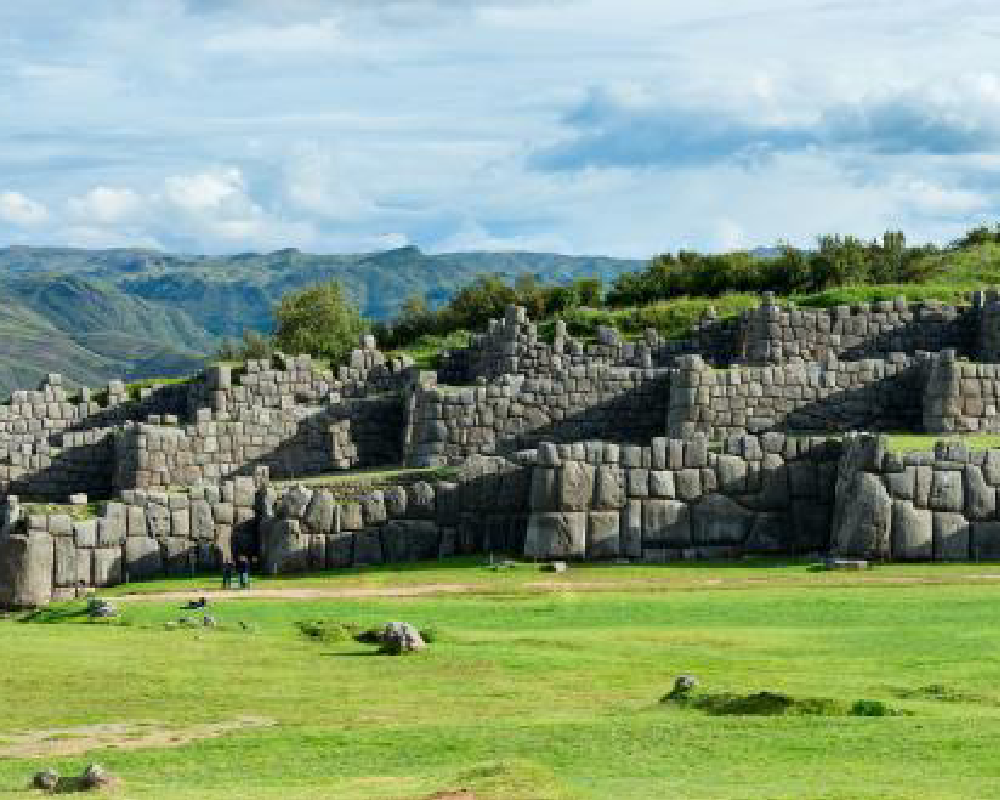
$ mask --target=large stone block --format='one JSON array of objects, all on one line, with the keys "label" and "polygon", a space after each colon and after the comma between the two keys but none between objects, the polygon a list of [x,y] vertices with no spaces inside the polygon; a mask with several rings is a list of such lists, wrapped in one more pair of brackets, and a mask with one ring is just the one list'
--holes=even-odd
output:
[{"label": "large stone block", "polygon": [[354,533],[336,533],[327,535],[325,552],[326,558],[326,567],[331,568],[338,568],[349,567],[353,563]]},{"label": "large stone block", "polygon": [[[554,511],[558,509],[559,499],[559,468],[537,466],[532,469],[530,496],[530,509],[536,511]],[[601,469],[610,469],[610,467],[605,467]]]},{"label": "large stone block", "polygon": [[596,468],[593,507],[598,510],[609,509],[619,509],[623,507],[626,501],[625,484],[625,477],[622,468],[615,464],[605,464]]},{"label": "large stone block", "polygon": [[191,500],[189,511],[189,537],[204,541],[211,541],[215,539],[215,522],[210,504],[205,500]]},{"label": "large stone block", "polygon": [[354,533],[354,541],[353,562],[355,566],[383,564],[383,556],[381,540],[378,530],[374,529],[368,529]]},{"label": "large stone block", "polygon": [[525,556],[537,558],[583,557],[586,553],[587,514],[582,512],[538,512],[530,514],[525,546]]},{"label": "large stone block", "polygon": [[623,556],[630,558],[642,558],[643,548],[642,544],[643,516],[642,509],[643,501],[637,500],[629,500],[620,514],[620,548]]},{"label": "large stone block", "polygon": [[747,463],[741,456],[724,454],[718,456],[717,465],[718,487],[723,493],[737,494],[746,492]]},{"label": "large stone block", "polygon": [[975,522],[972,526],[972,552],[975,559],[981,561],[993,561],[1000,560],[1000,522]]},{"label": "large stone block", "polygon": [[0,605],[16,608],[32,608],[46,605],[51,600],[53,588],[54,554],[53,538],[48,533],[35,532],[28,534],[9,535],[0,540]]},{"label": "large stone block", "polygon": [[146,536],[138,537],[126,537],[124,548],[125,560],[124,566],[130,581],[162,576],[164,572],[162,553],[158,542]]},{"label": "large stone block", "polygon": [[691,516],[688,504],[675,500],[650,499],[642,502],[643,516],[643,548],[658,548],[681,547],[692,544]]},{"label": "large stone block", "polygon": [[762,554],[787,552],[786,543],[793,538],[793,532],[789,514],[782,512],[760,512],[755,515],[748,535],[743,547],[745,552]]},{"label": "large stone block", "polygon": [[108,587],[117,585],[122,582],[122,548],[98,548],[93,551],[93,584],[97,587]]},{"label": "large stone block", "polygon": [[[361,506],[358,502],[346,502],[341,507],[341,528],[345,531],[360,531],[363,527],[363,522]],[[411,511],[414,507],[413,504],[410,505]]]},{"label": "large stone block", "polygon": [[579,461],[567,461],[562,466],[559,472],[559,509],[566,511],[584,511],[589,508],[593,494],[595,468]]},{"label": "large stone block", "polygon": [[701,471],[698,469],[682,469],[675,472],[675,489],[677,498],[686,501],[693,501],[702,495],[701,475]]},{"label": "large stone block", "polygon": [[58,587],[68,587],[76,585],[77,577],[77,547],[72,537],[59,536],[54,539],[54,584]]},{"label": "large stone block", "polygon": [[959,512],[963,510],[965,497],[964,496],[962,473],[957,470],[948,470],[934,469],[932,478],[928,504],[930,508],[936,511],[942,511]]},{"label": "large stone block", "polygon": [[890,495],[897,499],[914,501],[915,495],[916,471],[916,466],[907,466],[903,470],[884,474],[883,480]]},{"label": "large stone block", "polygon": [[676,489],[674,479],[674,472],[667,470],[652,470],[649,474],[649,493],[651,497],[658,498],[673,499],[676,495]]},{"label": "large stone block", "polygon": [[171,536],[171,519],[169,509],[165,506],[155,504],[151,504],[146,507],[147,532],[149,536],[156,538],[165,538]]},{"label": "large stone block", "polygon": [[753,522],[753,513],[723,495],[711,494],[691,506],[693,540],[696,545],[715,545],[742,544],[746,539]]},{"label": "large stone block", "polygon": [[971,527],[965,517],[959,513],[939,511],[933,513],[933,547],[935,561],[960,561],[969,560],[971,553]]},{"label": "large stone block", "polygon": [[189,574],[194,566],[192,562],[191,543],[189,539],[172,536],[160,539],[164,561],[168,575],[181,576]]},{"label": "large stone block", "polygon": [[599,511],[588,514],[587,558],[612,558],[620,555],[620,514],[616,511]]},{"label": "large stone block", "polygon": [[996,510],[996,490],[985,481],[982,468],[973,464],[967,464],[964,469],[964,482],[965,496],[964,515],[971,520],[985,520],[993,517]]},{"label": "large stone block", "polygon": [[895,499],[893,503],[891,532],[892,558],[896,560],[931,560],[933,556],[933,519],[931,511],[918,509],[909,500]]},{"label": "large stone block", "polygon": [[[306,530],[315,535],[326,535],[332,533],[336,511],[336,505],[332,494],[323,488],[314,492],[309,506],[303,518],[303,525]],[[405,491],[398,487],[402,493],[405,503]]]},{"label": "large stone block", "polygon": [[309,557],[310,535],[304,532],[300,520],[284,518],[268,518],[261,523],[261,537],[263,548],[264,570],[266,574],[305,571],[309,568]]},{"label": "large stone block", "polygon": [[[74,537],[77,548],[92,548],[98,545],[98,524],[99,520],[93,519],[88,520],[78,520],[73,523]],[[111,541],[106,544],[102,542],[102,546],[109,546],[116,541]]]},{"label": "large stone block", "polygon": [[853,471],[838,483],[836,503],[831,538],[831,548],[839,555],[862,558],[888,558],[891,551],[890,535],[892,516],[892,501],[879,476],[868,472]]}]

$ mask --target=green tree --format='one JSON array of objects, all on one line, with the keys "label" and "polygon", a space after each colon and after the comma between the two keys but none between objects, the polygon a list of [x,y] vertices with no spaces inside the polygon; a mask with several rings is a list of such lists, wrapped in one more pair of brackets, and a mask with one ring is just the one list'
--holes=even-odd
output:
[{"label": "green tree", "polygon": [[357,306],[347,298],[339,282],[332,280],[324,283],[289,292],[282,297],[274,309],[275,325],[274,342],[279,349],[293,354],[302,353],[328,358],[335,363],[341,361],[357,344],[359,336],[366,327]]}]

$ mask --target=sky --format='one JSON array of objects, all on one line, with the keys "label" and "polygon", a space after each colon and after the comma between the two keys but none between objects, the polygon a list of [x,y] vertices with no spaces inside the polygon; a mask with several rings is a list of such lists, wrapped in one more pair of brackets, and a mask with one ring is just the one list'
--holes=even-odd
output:
[{"label": "sky", "polygon": [[364,252],[414,244],[427,251],[522,250],[642,257],[682,248],[718,251],[788,242],[805,247],[827,232],[873,237],[900,228],[912,242],[948,242],[973,225],[1000,220],[1000,5],[993,0],[698,0],[219,0],[48,0],[0,3],[0,243],[92,247],[142,246],[183,253],[233,253],[294,247],[311,252]]}]

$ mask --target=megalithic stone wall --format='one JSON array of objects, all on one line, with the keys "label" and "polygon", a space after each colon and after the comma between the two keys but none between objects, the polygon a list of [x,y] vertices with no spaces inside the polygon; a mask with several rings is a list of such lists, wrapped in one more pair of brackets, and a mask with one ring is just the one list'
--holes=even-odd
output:
[{"label": "megalithic stone wall", "polygon": [[512,376],[492,385],[458,390],[439,388],[417,392],[406,456],[407,463],[413,466],[439,466],[459,463],[476,454],[508,454],[536,447],[542,441],[572,442],[601,436],[626,442],[643,442],[662,433],[669,395],[667,370],[610,367],[596,363],[588,367],[575,367],[548,378],[524,378]]},{"label": "megalithic stone wall", "polygon": [[1000,432],[1000,364],[960,362],[955,351],[947,350],[931,358],[923,399],[923,416],[924,430],[931,433],[953,433]]},{"label": "megalithic stone wall", "polygon": [[653,562],[686,558],[730,557],[743,553],[797,553],[826,550],[840,442],[819,437],[792,438],[773,432],[762,436],[730,436],[721,453],[712,452],[704,435],[685,440],[656,438],[650,447],[626,446],[597,442],[569,446],[544,445],[539,448],[539,463],[532,476],[530,515],[525,555],[537,558],[640,558]]},{"label": "megalithic stone wall", "polygon": [[912,303],[903,298],[823,308],[803,308],[778,305],[772,292],[764,292],[761,307],[744,313],[742,320],[745,342],[745,362],[752,365],[780,365],[798,357],[808,361],[822,361],[831,356],[844,361],[868,358],[886,358],[892,353],[914,353],[952,348],[964,353],[975,353],[982,297],[977,293],[971,306],[953,306],[931,300]]},{"label": "megalithic stone wall", "polygon": [[838,476],[831,542],[833,551],[845,556],[899,560],[949,561],[992,560],[1000,558],[1000,518],[996,493],[1000,484],[1000,450],[970,451],[962,442],[939,442],[934,453],[898,453],[887,450],[885,439],[869,434],[858,434],[847,438]]},{"label": "megalithic stone wall", "polygon": [[670,398],[666,424],[667,434],[681,439],[701,432],[715,439],[746,432],[759,433],[769,430],[806,431],[841,431],[861,429],[918,430],[921,422],[921,403],[926,371],[926,353],[913,358],[899,352],[888,359],[866,359],[854,362],[842,362],[830,355],[822,364],[801,362],[771,367],[751,367],[713,370],[697,355],[681,356],[678,367],[670,371]]}]

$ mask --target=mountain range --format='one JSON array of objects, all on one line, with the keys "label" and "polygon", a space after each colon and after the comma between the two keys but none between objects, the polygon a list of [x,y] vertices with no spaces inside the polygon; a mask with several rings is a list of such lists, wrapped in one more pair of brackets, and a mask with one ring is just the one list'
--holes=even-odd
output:
[{"label": "mountain range", "polygon": [[129,380],[185,375],[201,369],[206,357],[217,350],[223,337],[240,338],[244,329],[270,330],[272,306],[286,291],[333,278],[340,280],[368,319],[389,319],[404,300],[418,294],[433,304],[443,302],[479,273],[500,274],[510,278],[533,273],[546,282],[565,282],[577,277],[599,276],[609,281],[622,272],[642,268],[642,261],[598,256],[577,256],[524,252],[476,252],[430,255],[413,246],[366,254],[307,254],[291,248],[264,254],[250,253],[221,256],[174,255],[145,249],[90,250],[67,248],[12,246],[0,250],[0,396],[19,388],[33,388],[48,372],[59,372],[72,384],[99,387],[114,377]]}]

